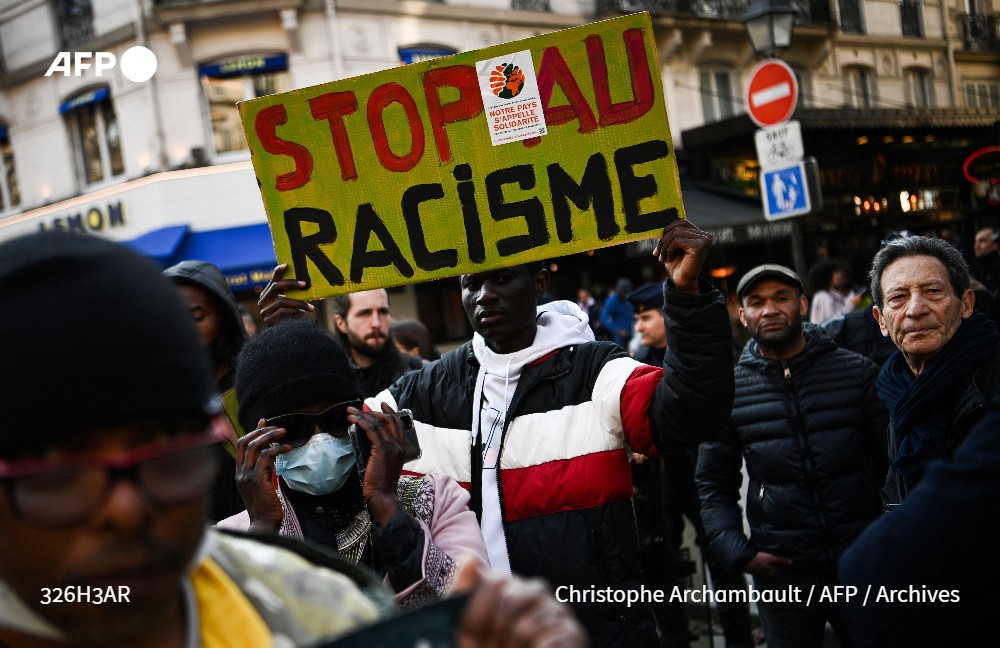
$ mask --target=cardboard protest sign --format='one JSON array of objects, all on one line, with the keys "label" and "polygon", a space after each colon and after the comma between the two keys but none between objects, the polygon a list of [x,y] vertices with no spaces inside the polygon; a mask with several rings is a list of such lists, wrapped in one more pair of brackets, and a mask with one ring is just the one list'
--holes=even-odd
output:
[{"label": "cardboard protest sign", "polygon": [[294,296],[308,299],[482,271],[657,236],[668,223],[684,215],[649,14],[636,14],[336,82],[242,102],[239,106],[279,261],[289,264],[293,276],[310,284]]}]

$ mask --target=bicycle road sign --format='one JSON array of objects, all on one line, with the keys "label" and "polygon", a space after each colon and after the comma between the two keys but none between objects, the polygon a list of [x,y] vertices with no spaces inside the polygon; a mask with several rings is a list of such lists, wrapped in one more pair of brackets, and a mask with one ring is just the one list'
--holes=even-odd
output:
[{"label": "bicycle road sign", "polygon": [[791,120],[775,126],[759,129],[755,133],[755,143],[758,159],[763,170],[788,165],[802,159],[805,153],[802,139],[800,123],[796,120]]}]

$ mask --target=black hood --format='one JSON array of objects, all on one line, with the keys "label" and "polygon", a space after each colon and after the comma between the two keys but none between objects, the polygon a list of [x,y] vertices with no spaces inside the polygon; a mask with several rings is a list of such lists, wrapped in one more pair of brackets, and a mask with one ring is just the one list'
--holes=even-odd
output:
[{"label": "black hood", "polygon": [[[163,271],[163,275],[178,283],[194,286],[207,291],[213,296],[219,306],[220,314],[224,321],[232,348],[225,351],[225,355],[233,362],[246,340],[247,336],[239,306],[227,283],[222,271],[212,263],[198,260],[187,260],[170,267]],[[234,366],[229,373],[234,373]]]}]

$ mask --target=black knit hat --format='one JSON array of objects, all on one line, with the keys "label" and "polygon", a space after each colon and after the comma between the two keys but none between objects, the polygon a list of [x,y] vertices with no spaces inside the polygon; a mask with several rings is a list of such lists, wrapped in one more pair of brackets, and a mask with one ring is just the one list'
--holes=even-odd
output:
[{"label": "black knit hat", "polygon": [[156,264],[126,247],[97,237],[61,232],[41,232],[0,243],[0,351],[5,377],[0,397],[0,457],[42,452],[83,431],[129,423],[208,414],[217,410],[214,386],[196,328],[174,285],[162,277]]},{"label": "black knit hat", "polygon": [[263,331],[246,343],[238,359],[235,388],[239,407],[239,423],[248,432],[256,428],[260,418],[271,418],[303,407],[325,402],[333,404],[363,397],[354,371],[344,350],[327,331],[311,320],[288,320]]}]

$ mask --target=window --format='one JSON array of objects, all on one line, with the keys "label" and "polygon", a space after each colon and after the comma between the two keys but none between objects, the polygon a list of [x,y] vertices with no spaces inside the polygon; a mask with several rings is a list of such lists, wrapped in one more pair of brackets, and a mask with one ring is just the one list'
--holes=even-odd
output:
[{"label": "window", "polygon": [[995,82],[981,80],[983,81],[969,81],[964,83],[964,93],[967,107],[972,108],[980,108],[995,109],[1000,108],[1000,86]]},{"label": "window", "polygon": [[74,152],[79,177],[85,185],[91,185],[124,174],[124,167],[121,146],[119,126],[107,86],[80,94],[64,102],[60,107],[60,111],[65,117],[74,147]]},{"label": "window", "polygon": [[864,33],[862,0],[839,0],[840,22],[842,31],[849,33]]},{"label": "window", "polygon": [[200,66],[200,75],[207,106],[208,118],[211,126],[213,147],[216,154],[248,150],[236,102],[287,91],[290,87],[286,54],[247,56],[226,59],[219,62]]},{"label": "window", "polygon": [[3,167],[0,176],[0,211],[9,209],[20,204],[20,196],[15,171],[13,154],[9,139],[7,126],[0,123],[0,156],[2,156]]},{"label": "window", "polygon": [[899,4],[899,8],[901,24],[901,32],[903,36],[920,38],[923,37],[922,15],[920,0],[902,0]]},{"label": "window", "polygon": [[859,67],[846,67],[845,72],[845,105],[856,108],[870,108],[874,106],[874,85],[872,72],[869,68]]},{"label": "window", "polygon": [[988,15],[992,13],[991,0],[965,0],[964,4],[967,12],[971,14]]},{"label": "window", "polygon": [[912,68],[904,70],[904,86],[906,106],[908,107],[929,108],[934,106],[933,85],[930,72],[924,69]]},{"label": "window", "polygon": [[60,39],[64,50],[85,42],[95,37],[93,18],[93,9],[90,0],[60,0],[54,3],[57,13],[60,31]]},{"label": "window", "polygon": [[700,75],[700,91],[702,100],[703,114],[706,123],[718,121],[733,116],[737,113],[736,104],[730,72],[721,70],[701,70]]}]

